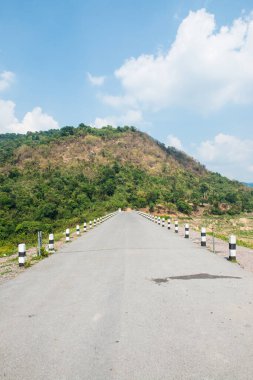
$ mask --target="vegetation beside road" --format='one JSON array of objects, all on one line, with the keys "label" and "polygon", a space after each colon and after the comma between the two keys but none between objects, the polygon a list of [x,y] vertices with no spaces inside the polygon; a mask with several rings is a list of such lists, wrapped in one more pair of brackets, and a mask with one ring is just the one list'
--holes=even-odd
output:
[{"label": "vegetation beside road", "polygon": [[81,124],[76,128],[69,126],[60,129],[33,133],[29,132],[25,135],[9,134],[0,135],[0,256],[13,253],[19,243],[23,241],[29,246],[37,243],[37,230],[42,230],[46,239],[50,231],[60,235],[65,228],[79,224],[119,208],[147,208],[152,211],[161,210],[168,213],[177,212],[190,216],[204,205],[206,215],[228,215],[232,216],[253,211],[253,190],[235,181],[231,181],[217,173],[208,172],[204,166],[182,152],[170,147],[166,147],[146,134],[138,131],[133,127],[116,128],[108,127],[97,129]]}]

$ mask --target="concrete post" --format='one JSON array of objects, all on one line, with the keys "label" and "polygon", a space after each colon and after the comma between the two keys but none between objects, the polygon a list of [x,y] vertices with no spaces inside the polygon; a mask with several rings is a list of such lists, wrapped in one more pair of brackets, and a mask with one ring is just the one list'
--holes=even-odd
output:
[{"label": "concrete post", "polygon": [[189,225],[187,222],[185,225],[185,238],[189,238]]},{"label": "concrete post", "polygon": [[236,261],[236,236],[234,235],[230,235],[229,240],[229,260],[232,261]]},{"label": "concrete post", "polygon": [[66,242],[69,242],[70,240],[70,232],[69,228],[67,228],[65,233],[66,235]]},{"label": "concrete post", "polygon": [[178,221],[175,221],[175,233],[178,233],[178,228],[179,230],[178,225]]},{"label": "concrete post", "polygon": [[50,234],[49,235],[49,243],[48,247],[49,251],[54,251],[54,234],[52,233]]},{"label": "concrete post", "polygon": [[26,259],[26,245],[24,244],[19,244],[18,247],[18,257],[19,267],[21,267],[25,265]]},{"label": "concrete post", "polygon": [[201,246],[206,246],[206,229],[207,228],[203,227],[201,229]]}]

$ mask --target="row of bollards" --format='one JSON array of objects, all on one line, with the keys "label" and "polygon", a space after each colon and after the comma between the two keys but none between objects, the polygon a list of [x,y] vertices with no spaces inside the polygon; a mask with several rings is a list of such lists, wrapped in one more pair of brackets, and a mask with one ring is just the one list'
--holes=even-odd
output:
[{"label": "row of bollards", "polygon": [[[24,266],[26,261],[26,244],[23,243],[18,245],[18,262],[20,267]],[[89,222],[89,229],[91,229],[95,227],[115,215],[118,212],[114,212],[106,215],[102,217],[100,217]],[[51,254],[55,252],[54,247],[54,234],[50,232],[49,236],[48,245],[48,250]],[[66,242],[70,242],[70,230],[68,227],[65,231],[65,240]],[[80,225],[76,225],[76,235],[80,237]],[[83,231],[87,233],[87,224],[88,223],[84,222],[83,227]]]},{"label": "row of bollards", "polygon": [[[230,235],[229,240],[229,255],[228,259],[231,261],[236,261],[236,236],[234,235]],[[138,211],[138,213],[146,218],[163,227],[165,227],[165,218],[163,217],[153,215]],[[201,245],[202,247],[206,247],[206,229],[207,228],[203,227],[201,228],[200,239]],[[190,231],[190,227],[188,223],[187,222],[184,226],[184,238],[188,239],[189,237]],[[179,227],[178,220],[174,220],[174,232],[177,233],[179,232]],[[167,219],[167,227],[169,231],[171,228],[171,219]]]}]

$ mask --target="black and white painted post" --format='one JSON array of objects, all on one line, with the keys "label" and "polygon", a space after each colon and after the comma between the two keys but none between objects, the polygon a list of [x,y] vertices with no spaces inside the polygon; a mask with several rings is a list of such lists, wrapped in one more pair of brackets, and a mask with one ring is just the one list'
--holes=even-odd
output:
[{"label": "black and white painted post", "polygon": [[162,227],[165,227],[165,218],[162,218]]},{"label": "black and white painted post", "polygon": [[87,224],[88,223],[84,222],[83,227],[84,232],[87,232]]},{"label": "black and white painted post", "polygon": [[90,221],[89,224],[89,229],[92,229],[92,221]]},{"label": "black and white painted post", "polygon": [[178,222],[176,219],[175,224],[175,233],[178,233],[179,228],[178,227]]},{"label": "black and white painted post", "polygon": [[229,240],[229,260],[232,261],[236,261],[236,236],[234,235],[230,235]]},{"label": "black and white painted post", "polygon": [[168,219],[168,230],[172,229],[171,228],[171,221],[172,220]]},{"label": "black and white painted post", "polygon": [[94,224],[93,222],[94,227],[96,227],[96,222],[97,222],[95,218],[94,220]]},{"label": "black and white painted post", "polygon": [[51,233],[49,235],[49,242],[48,247],[49,251],[54,251],[54,235],[55,234]]},{"label": "black and white painted post", "polygon": [[67,228],[65,233],[66,235],[66,242],[69,242],[70,240],[70,230],[71,229]]},{"label": "black and white painted post", "polygon": [[155,216],[155,223],[159,222],[158,221],[157,216]]},{"label": "black and white painted post", "polygon": [[188,238],[189,238],[189,225],[187,222],[185,225],[185,236],[183,237]]},{"label": "black and white painted post", "polygon": [[204,246],[205,248],[206,244],[206,229],[207,228],[203,227],[201,229],[201,246]]},{"label": "black and white painted post", "polygon": [[161,223],[161,219],[162,218],[158,217],[158,225],[162,224]]},{"label": "black and white painted post", "polygon": [[78,225],[76,225],[76,233],[78,237],[80,234],[80,226]]},{"label": "black and white painted post", "polygon": [[18,247],[18,257],[19,267],[21,267],[25,265],[26,259],[26,245],[24,244],[19,244]]}]

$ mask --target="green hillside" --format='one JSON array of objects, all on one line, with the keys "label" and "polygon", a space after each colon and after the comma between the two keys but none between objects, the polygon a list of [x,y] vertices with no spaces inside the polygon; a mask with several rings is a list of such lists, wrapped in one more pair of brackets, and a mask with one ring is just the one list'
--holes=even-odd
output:
[{"label": "green hillside", "polygon": [[205,212],[218,214],[225,213],[234,214],[253,210],[253,191],[238,182],[231,181],[216,173],[209,172],[200,164],[182,152],[166,147],[146,134],[138,131],[132,127],[116,128],[108,127],[97,129],[80,124],[77,128],[65,127],[61,129],[23,135],[9,134],[0,135],[0,244],[6,246],[6,242],[16,244],[22,239],[33,239],[38,228],[44,231],[58,230],[71,223],[80,222],[100,214],[121,207],[141,208],[148,207],[152,212],[159,207],[169,212],[178,211],[189,214],[204,206]]}]

